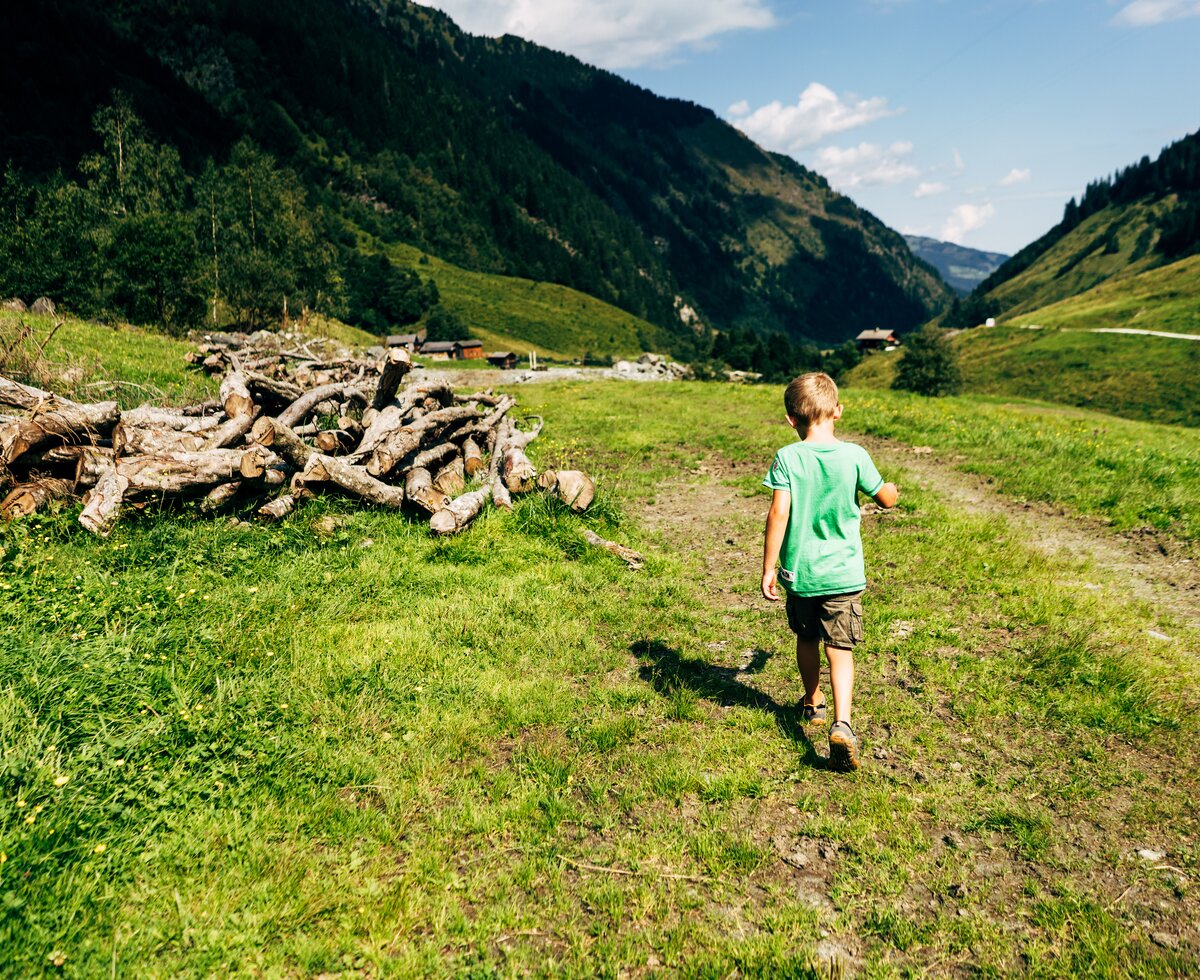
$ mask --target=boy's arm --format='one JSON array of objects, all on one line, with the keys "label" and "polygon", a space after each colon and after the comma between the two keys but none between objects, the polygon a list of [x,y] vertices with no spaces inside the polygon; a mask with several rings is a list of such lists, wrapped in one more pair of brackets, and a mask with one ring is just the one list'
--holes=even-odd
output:
[{"label": "boy's arm", "polygon": [[776,577],[776,567],[786,530],[790,512],[790,491],[775,489],[766,520],[761,588],[763,596],[772,601],[777,601],[781,598],[778,591]]},{"label": "boy's arm", "polygon": [[883,484],[873,496],[875,500],[881,507],[888,508],[895,506],[898,500],[898,489],[895,483],[888,482]]}]

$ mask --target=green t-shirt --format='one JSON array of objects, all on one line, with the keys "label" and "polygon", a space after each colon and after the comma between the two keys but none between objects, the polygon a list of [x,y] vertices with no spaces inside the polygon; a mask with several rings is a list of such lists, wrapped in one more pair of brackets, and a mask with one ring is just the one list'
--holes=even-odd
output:
[{"label": "green t-shirt", "polygon": [[762,485],[791,493],[789,519],[781,551],[779,580],[787,591],[800,596],[830,595],[861,590],[866,586],[857,491],[873,497],[885,482],[865,449],[849,442],[813,443],[797,441],[779,450]]}]

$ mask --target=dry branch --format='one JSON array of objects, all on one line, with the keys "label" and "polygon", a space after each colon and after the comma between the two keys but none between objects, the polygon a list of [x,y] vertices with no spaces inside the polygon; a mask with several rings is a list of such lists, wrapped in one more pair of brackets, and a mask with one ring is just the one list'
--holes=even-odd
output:
[{"label": "dry branch", "polygon": [[615,555],[625,562],[633,570],[639,570],[644,565],[644,557],[636,551],[606,539],[589,529],[585,528],[581,532],[585,541],[590,545],[601,548]]},{"label": "dry branch", "polygon": [[99,435],[109,433],[120,417],[115,401],[89,405],[83,405],[70,402],[58,402],[51,410],[37,411],[29,418],[19,418],[0,427],[0,462],[11,464],[23,454],[48,443],[93,443]]}]

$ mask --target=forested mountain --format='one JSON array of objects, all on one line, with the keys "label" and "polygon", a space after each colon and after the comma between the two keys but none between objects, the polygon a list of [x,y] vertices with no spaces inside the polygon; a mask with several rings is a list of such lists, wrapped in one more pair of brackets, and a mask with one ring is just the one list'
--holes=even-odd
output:
[{"label": "forested mountain", "polygon": [[913,254],[933,266],[950,286],[961,294],[969,293],[1008,259],[1009,255],[975,249],[953,243],[916,235],[904,235],[905,240]]},{"label": "forested mountain", "polygon": [[948,325],[973,325],[988,316],[1000,317],[1031,311],[1082,293],[1105,281],[1136,275],[1200,252],[1200,130],[1166,147],[1153,162],[1148,156],[1107,178],[1090,183],[1081,197],[1067,202],[1061,222],[1004,263],[946,315]]},{"label": "forested mountain", "polygon": [[867,326],[912,327],[945,306],[949,292],[930,267],[913,258],[900,236],[791,159],[765,152],[704,108],[658,96],[569,57],[511,37],[493,40],[468,36],[437,11],[400,0],[108,0],[50,0],[37,4],[5,5],[0,20],[7,50],[0,62],[0,163],[9,162],[0,192],[0,293],[49,293],[81,310],[188,324],[208,315],[253,322],[287,295],[294,306],[322,306],[378,329],[419,317],[438,300],[419,273],[362,258],[384,243],[405,242],[463,267],[571,285],[658,325],[657,342],[703,357],[708,334],[698,324],[834,342]]}]

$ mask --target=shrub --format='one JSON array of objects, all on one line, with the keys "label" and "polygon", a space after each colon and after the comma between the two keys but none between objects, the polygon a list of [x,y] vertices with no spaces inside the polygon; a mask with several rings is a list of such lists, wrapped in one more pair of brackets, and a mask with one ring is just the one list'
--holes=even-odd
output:
[{"label": "shrub", "polygon": [[960,390],[962,382],[956,353],[947,336],[940,328],[928,326],[906,338],[904,353],[898,365],[892,387],[928,396],[940,396],[955,393]]}]

